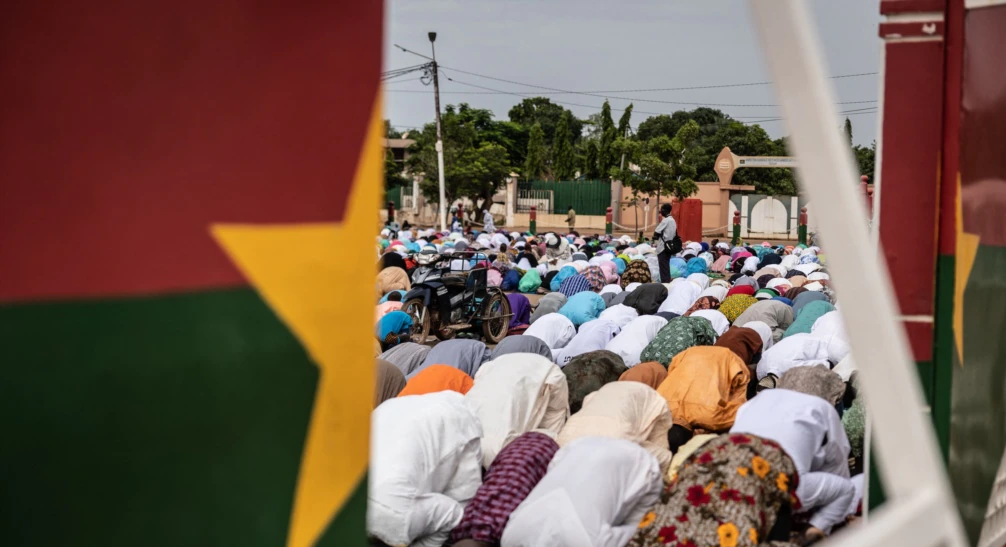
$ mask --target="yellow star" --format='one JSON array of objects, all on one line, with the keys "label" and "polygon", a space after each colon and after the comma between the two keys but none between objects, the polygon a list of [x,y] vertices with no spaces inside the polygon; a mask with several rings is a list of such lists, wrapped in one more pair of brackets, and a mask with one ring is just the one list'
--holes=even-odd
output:
[{"label": "yellow star", "polygon": [[964,294],[968,279],[972,270],[980,241],[980,235],[963,232],[960,174],[957,178],[956,229],[956,250],[954,290],[953,328],[959,362],[963,368],[964,361],[964,347],[963,343],[964,331],[963,321],[964,317]]},{"label": "yellow star", "polygon": [[[368,465],[368,439],[374,387],[372,323],[360,320],[361,314],[372,306],[372,288],[360,286],[375,275],[356,264],[347,268],[346,256],[360,256],[373,252],[373,241],[364,236],[373,232],[378,220],[378,189],[382,187],[382,140],[384,128],[379,91],[373,110],[342,223],[315,223],[272,225],[213,225],[212,234],[254,288],[302,344],[321,372],[302,458],[286,547],[309,547],[316,542],[362,478]],[[350,248],[355,242],[360,249]]]}]

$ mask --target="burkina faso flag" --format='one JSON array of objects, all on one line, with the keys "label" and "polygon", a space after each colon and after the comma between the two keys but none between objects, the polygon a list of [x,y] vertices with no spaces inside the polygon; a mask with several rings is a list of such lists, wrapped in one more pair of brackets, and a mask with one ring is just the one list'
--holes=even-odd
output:
[{"label": "burkina faso flag", "polygon": [[379,95],[382,6],[380,0],[317,2],[177,0],[87,2],[6,1],[0,27],[0,357],[3,367],[0,456],[0,546],[262,546],[363,545],[368,422],[373,390],[371,310],[372,245],[381,175],[382,116]]}]

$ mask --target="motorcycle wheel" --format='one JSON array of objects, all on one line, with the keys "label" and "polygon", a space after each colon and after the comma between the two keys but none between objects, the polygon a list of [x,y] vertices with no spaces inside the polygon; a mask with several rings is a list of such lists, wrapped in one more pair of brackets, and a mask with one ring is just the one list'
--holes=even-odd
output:
[{"label": "motorcycle wheel", "polygon": [[423,303],[422,299],[417,298],[408,300],[401,309],[412,317],[413,323],[410,338],[411,341],[419,344],[425,344],[427,338],[431,327],[431,312]]},{"label": "motorcycle wheel", "polygon": [[508,331],[511,311],[510,310],[509,302],[501,292],[493,292],[491,296],[485,301],[482,314],[486,319],[482,320],[483,335],[487,343],[498,343],[506,336]]}]

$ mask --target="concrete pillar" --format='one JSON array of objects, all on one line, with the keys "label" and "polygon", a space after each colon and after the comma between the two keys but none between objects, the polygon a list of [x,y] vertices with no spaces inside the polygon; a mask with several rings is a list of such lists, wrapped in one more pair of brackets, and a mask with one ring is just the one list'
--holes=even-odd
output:
[{"label": "concrete pillar", "polygon": [[514,226],[515,222],[514,218],[517,198],[517,177],[508,177],[506,185],[506,213],[505,226],[510,227]]}]

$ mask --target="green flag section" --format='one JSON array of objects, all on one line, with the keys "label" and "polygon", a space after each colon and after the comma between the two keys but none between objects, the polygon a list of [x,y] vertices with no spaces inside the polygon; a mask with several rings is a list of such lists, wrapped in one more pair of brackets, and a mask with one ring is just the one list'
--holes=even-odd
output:
[{"label": "green flag section", "polygon": [[373,290],[355,290],[373,273],[344,267],[344,261],[373,253],[384,129],[379,85],[383,2],[376,0],[298,5],[197,0],[101,3],[100,8],[66,0],[47,3],[14,0],[5,4],[0,62],[5,74],[4,122],[0,126],[0,360],[7,375],[0,403],[5,435],[0,448],[0,545],[112,547],[365,545],[366,468],[373,379],[373,323],[358,321],[359,310],[370,309]]}]

